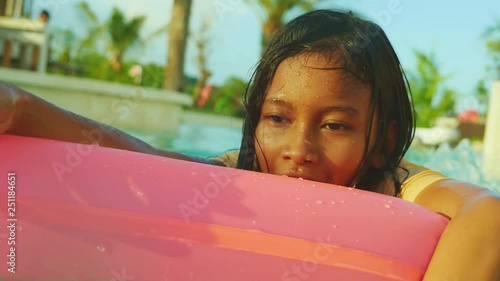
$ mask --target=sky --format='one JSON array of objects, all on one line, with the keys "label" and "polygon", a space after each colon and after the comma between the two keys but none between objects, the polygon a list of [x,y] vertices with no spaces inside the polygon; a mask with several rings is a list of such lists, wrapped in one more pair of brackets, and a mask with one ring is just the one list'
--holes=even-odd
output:
[{"label": "sky", "polygon": [[[433,53],[443,74],[451,76],[447,82],[448,86],[464,94],[471,93],[480,79],[489,77],[485,67],[490,63],[485,46],[485,40],[480,36],[488,26],[500,21],[500,0],[478,0],[474,1],[456,0],[324,0],[317,8],[334,8],[349,9],[379,24],[385,31],[393,45],[405,69],[415,69],[414,49],[429,54]],[[190,29],[195,34],[205,19],[210,22],[209,34],[211,39],[210,46],[209,67],[213,73],[210,82],[219,85],[232,76],[248,80],[260,55],[260,18],[258,9],[245,3],[245,0],[193,0],[193,8]],[[108,18],[114,6],[119,7],[129,18],[146,14],[147,18],[144,28],[143,37],[169,22],[173,0],[86,0],[102,21]],[[76,0],[36,0],[32,14],[37,15],[41,9],[47,9],[51,14],[50,27],[68,27],[78,32],[84,32],[80,21],[76,20],[75,6]],[[128,53],[128,59],[133,58],[145,63],[152,62],[164,65],[166,63],[167,43],[167,34],[154,38],[145,48]],[[198,76],[195,60],[196,52],[192,41],[189,41],[186,57],[186,74]],[[292,11],[287,18],[298,15],[297,11]]]}]

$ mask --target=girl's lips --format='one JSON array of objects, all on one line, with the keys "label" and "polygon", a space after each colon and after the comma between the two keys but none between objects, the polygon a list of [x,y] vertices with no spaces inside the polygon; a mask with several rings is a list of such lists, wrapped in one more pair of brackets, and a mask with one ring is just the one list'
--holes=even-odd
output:
[{"label": "girl's lips", "polygon": [[287,174],[281,174],[281,176],[283,176],[295,178],[306,180],[313,181],[317,181],[313,179],[312,178],[302,174],[290,173]]}]

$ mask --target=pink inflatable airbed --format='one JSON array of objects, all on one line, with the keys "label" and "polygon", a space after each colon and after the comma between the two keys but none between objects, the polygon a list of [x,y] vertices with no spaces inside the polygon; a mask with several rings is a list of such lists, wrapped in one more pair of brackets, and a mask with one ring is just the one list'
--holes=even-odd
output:
[{"label": "pink inflatable airbed", "polygon": [[0,135],[0,193],[1,210],[0,254],[0,280],[77,281],[91,280],[114,281],[173,281],[196,280],[204,281],[347,280],[421,280],[441,234],[447,223],[446,219],[419,206],[388,196],[316,182],[176,160],[91,145],[75,144],[49,140]]}]

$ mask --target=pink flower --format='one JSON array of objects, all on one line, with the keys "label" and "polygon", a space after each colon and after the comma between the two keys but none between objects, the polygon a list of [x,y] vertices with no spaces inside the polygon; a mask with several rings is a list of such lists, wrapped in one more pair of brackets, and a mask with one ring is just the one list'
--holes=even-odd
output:
[{"label": "pink flower", "polygon": [[474,109],[469,109],[463,111],[458,114],[458,119],[462,122],[475,122],[479,119],[479,115],[478,112]]}]

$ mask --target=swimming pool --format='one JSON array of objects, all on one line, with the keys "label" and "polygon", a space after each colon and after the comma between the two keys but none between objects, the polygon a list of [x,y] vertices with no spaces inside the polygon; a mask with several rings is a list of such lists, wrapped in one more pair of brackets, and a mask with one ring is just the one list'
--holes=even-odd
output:
[{"label": "swimming pool", "polygon": [[[175,138],[163,138],[153,134],[149,134],[134,132],[128,132],[133,135],[147,142],[156,147],[189,155],[205,158],[219,155],[227,151],[239,148],[242,135],[240,129],[193,123],[186,123],[181,124],[178,134]],[[471,182],[491,189],[500,192],[500,182],[488,181],[485,177],[482,171],[482,156],[476,153],[469,140],[464,139],[457,146],[453,148],[446,143],[440,145],[437,149],[424,146],[412,146],[405,157],[409,161],[429,168],[438,171],[451,178],[463,181]]]}]

